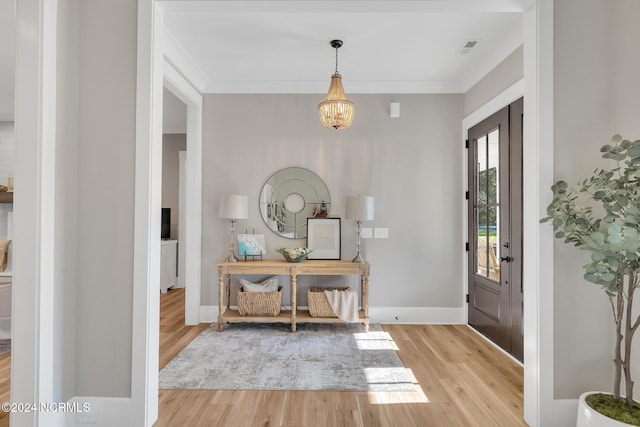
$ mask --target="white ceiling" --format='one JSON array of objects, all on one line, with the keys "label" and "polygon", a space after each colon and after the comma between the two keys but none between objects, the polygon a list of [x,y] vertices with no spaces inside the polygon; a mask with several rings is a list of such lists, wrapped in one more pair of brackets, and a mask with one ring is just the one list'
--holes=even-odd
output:
[{"label": "white ceiling", "polygon": [[[188,65],[195,84],[201,91],[208,93],[322,93],[327,91],[330,77],[335,67],[335,52],[328,42],[335,38],[344,40],[344,45],[339,50],[339,70],[347,93],[463,93],[523,43],[522,0],[336,1],[162,1],[168,38],[183,55],[173,60],[181,66]],[[478,40],[477,45],[468,53],[460,53],[467,40]]]},{"label": "white ceiling", "polygon": [[[328,44],[333,38],[343,39],[344,45],[339,51],[339,68],[347,94],[352,93],[463,93],[523,43],[522,0],[445,0],[375,1],[283,0],[279,1],[157,0],[164,12],[168,45],[167,58],[185,72],[197,89],[204,93],[326,93],[335,65],[335,50]],[[0,0],[0,120],[12,120],[14,103],[15,29],[14,0]],[[461,52],[466,40],[478,40],[476,47],[466,54]]]}]

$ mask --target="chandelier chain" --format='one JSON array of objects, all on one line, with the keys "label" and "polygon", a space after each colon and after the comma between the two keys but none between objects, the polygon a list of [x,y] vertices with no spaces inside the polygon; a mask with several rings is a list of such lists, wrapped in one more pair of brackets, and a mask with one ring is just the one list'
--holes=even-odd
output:
[{"label": "chandelier chain", "polygon": [[336,63],[335,74],[339,74],[338,71],[338,49],[340,48],[336,47],[335,49],[336,53]]}]

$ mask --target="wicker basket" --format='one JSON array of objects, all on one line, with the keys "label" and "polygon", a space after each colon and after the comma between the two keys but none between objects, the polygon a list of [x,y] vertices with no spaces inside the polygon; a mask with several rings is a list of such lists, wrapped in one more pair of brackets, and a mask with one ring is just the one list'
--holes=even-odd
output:
[{"label": "wicker basket", "polygon": [[245,292],[242,287],[238,292],[238,311],[241,316],[270,317],[274,317],[280,314],[282,298],[282,288],[280,285],[277,292]]},{"label": "wicker basket", "polygon": [[324,292],[326,290],[333,290],[335,289],[343,291],[348,290],[348,287],[340,288],[314,287],[310,287],[308,291],[308,307],[310,316],[315,317],[333,318],[337,317],[331,308]]}]

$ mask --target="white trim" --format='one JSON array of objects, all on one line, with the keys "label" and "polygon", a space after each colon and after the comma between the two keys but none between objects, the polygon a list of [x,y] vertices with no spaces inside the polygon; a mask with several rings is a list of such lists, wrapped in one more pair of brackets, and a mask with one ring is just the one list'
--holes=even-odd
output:
[{"label": "white trim", "polygon": [[[158,417],[159,300],[160,262],[160,226],[162,151],[162,55],[158,48],[158,38],[155,29],[162,25],[162,14],[158,13],[154,0],[139,0],[138,5],[138,17],[136,107],[135,184],[134,219],[133,302],[132,337],[131,402],[129,416],[122,425],[152,426]],[[104,417],[120,418],[118,414],[113,414],[113,409],[106,409]]]},{"label": "white trim", "polygon": [[[465,307],[369,307],[370,322],[374,323],[391,324],[465,324],[464,317]],[[216,322],[219,310],[217,306],[200,306],[200,318],[202,323],[211,323]],[[297,307],[303,309],[306,307]]]},{"label": "white trim", "polygon": [[187,151],[179,151],[179,206],[178,247],[178,271],[176,288],[185,288],[185,258],[186,254],[184,241],[186,241],[186,191],[186,172],[185,170]]},{"label": "white trim", "polygon": [[553,266],[554,262],[553,237],[551,227],[541,227],[539,223],[552,196],[549,189],[553,181],[553,149],[554,145],[553,118],[553,38],[554,0],[538,0],[525,10],[524,18],[525,34],[524,65],[525,87],[524,107],[523,182],[523,237],[525,258],[523,264],[524,310],[524,391],[525,395],[524,419],[533,427],[556,425],[569,425],[575,422],[575,407],[568,401],[554,400],[554,299]]},{"label": "white trim", "polygon": [[186,126],[178,125],[164,125],[163,123],[163,134],[186,134],[187,132]]},{"label": "white trim", "polygon": [[374,323],[391,324],[464,324],[466,307],[370,307],[369,312],[370,322]]},{"label": "white trim", "polygon": [[179,216],[185,216],[185,239],[182,243],[185,248],[185,324],[190,325],[200,324],[201,276],[202,192],[202,95],[190,83],[184,76],[169,63],[165,61],[164,66],[164,87],[187,105],[187,133],[186,142],[187,154],[185,162],[186,173],[185,178],[185,212]]},{"label": "white trim", "polygon": [[524,95],[525,89],[524,79],[520,79],[511,86],[468,115],[463,120],[463,131],[465,135],[468,129],[515,101]]},{"label": "white trim", "polygon": [[[16,162],[15,166],[16,188],[14,203],[14,272],[12,337],[11,397],[13,402],[52,402],[54,397],[54,359],[49,355],[54,354],[53,332],[55,300],[52,296],[54,285],[54,208],[56,115],[57,1],[41,0],[24,0],[16,4],[17,23],[16,101],[15,106]],[[56,415],[36,413],[14,413],[11,417],[11,425],[52,426],[60,425]]]},{"label": "white trim", "polygon": [[[163,54],[166,62],[171,64],[172,68],[179,69],[184,78],[190,82],[197,91],[202,92],[208,79],[206,75],[193,59],[189,55],[181,44],[177,41],[173,35],[166,27],[162,29],[164,35],[163,44]],[[165,6],[159,5],[163,10]]]},{"label": "white trim", "polygon": [[119,425],[124,426],[132,425],[131,421],[135,410],[132,398],[105,397],[85,396],[74,396],[66,402],[68,405],[68,412],[61,414],[64,419],[64,426],[82,426],[89,425],[92,427],[110,427]]}]

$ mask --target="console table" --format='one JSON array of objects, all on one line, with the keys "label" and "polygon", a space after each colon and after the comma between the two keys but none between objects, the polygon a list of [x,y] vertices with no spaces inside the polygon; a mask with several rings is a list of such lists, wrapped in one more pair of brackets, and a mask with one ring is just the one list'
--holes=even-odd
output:
[{"label": "console table", "polygon": [[[290,323],[292,332],[296,332],[296,323],[342,323],[342,319],[334,318],[313,317],[309,315],[308,310],[297,310],[297,277],[303,275],[359,275],[361,279],[361,309],[359,313],[359,318],[364,327],[364,331],[368,332],[369,321],[368,306],[368,286],[370,266],[368,263],[354,263],[350,261],[334,260],[308,260],[298,263],[293,263],[277,260],[266,260],[268,261],[226,262],[218,264],[218,293],[219,305],[218,330],[222,331],[224,323],[258,322],[263,323]],[[230,310],[230,276],[244,274],[290,275],[291,310],[281,311],[279,316],[267,317],[240,316],[237,310]]]}]

